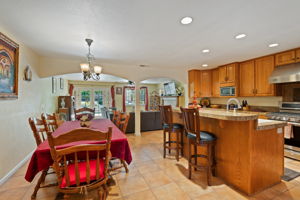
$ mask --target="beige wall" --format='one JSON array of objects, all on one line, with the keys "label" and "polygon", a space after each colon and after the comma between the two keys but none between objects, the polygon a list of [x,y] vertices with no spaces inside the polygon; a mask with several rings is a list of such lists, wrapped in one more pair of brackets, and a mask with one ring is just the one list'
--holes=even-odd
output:
[{"label": "beige wall", "polygon": [[[282,101],[282,97],[238,97],[239,101],[242,102],[242,100],[247,100],[248,104],[254,106],[263,106],[278,107],[280,101]],[[229,98],[219,97],[221,98],[210,98],[211,102],[211,104],[226,104]]]},{"label": "beige wall", "polygon": [[[28,117],[33,116],[39,116],[43,112],[47,112],[51,113],[55,111],[56,94],[51,94],[51,78],[39,78],[37,74],[37,70],[39,67],[39,59],[38,55],[24,45],[9,33],[2,30],[3,33],[12,39],[20,45],[19,70],[19,97],[15,100],[0,100],[0,144],[1,148],[0,155],[0,179],[2,178],[30,153],[33,151],[36,146],[31,130],[28,123]],[[30,65],[33,73],[33,77],[31,82],[27,82],[23,80],[23,71],[28,64]],[[62,91],[58,90],[58,94]]]}]

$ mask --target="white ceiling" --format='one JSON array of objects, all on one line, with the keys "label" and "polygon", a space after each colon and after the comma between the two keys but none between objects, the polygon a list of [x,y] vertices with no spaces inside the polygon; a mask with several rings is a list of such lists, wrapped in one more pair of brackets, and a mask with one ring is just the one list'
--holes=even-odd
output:
[{"label": "white ceiling", "polygon": [[[108,0],[0,0],[0,25],[11,32],[23,42],[42,55],[51,57],[55,56],[66,58],[82,57],[83,60],[87,50],[84,39],[88,37],[96,40],[92,46],[92,53],[103,63],[131,65],[137,65],[144,64],[154,68],[194,68],[206,63],[213,67],[235,61],[239,61],[300,46],[300,16],[299,12],[300,0],[228,0],[224,1],[214,0]],[[192,24],[184,26],[180,24],[180,19],[185,16],[191,16],[194,20]],[[239,33],[246,33],[248,37],[241,40],[235,40],[234,36]],[[268,43],[277,42],[280,46],[272,49],[268,47]],[[212,51],[208,54],[202,54],[200,50],[208,48]]]}]

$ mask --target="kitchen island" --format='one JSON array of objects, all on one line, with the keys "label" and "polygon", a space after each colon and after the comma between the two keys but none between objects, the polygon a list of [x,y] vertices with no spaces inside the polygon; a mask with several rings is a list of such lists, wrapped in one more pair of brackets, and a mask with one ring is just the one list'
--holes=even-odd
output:
[{"label": "kitchen island", "polygon": [[[199,109],[200,116],[201,130],[213,133],[217,138],[215,149],[216,165],[216,176],[221,178],[228,184],[249,195],[259,192],[280,182],[284,171],[284,144],[283,127],[287,124],[284,122],[258,119],[258,113],[248,112],[236,112],[217,109]],[[182,117],[180,111],[175,110],[173,116],[174,123],[183,123]],[[186,158],[188,152],[187,137],[183,137],[184,149],[184,154]],[[199,152],[204,150],[200,147]],[[205,162],[200,159],[199,162]]]}]

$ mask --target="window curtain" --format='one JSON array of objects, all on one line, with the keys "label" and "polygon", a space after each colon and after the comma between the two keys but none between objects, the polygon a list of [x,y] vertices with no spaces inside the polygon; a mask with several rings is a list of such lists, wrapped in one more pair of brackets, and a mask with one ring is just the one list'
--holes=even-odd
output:
[{"label": "window curtain", "polygon": [[72,84],[70,84],[69,87],[69,95],[72,96],[73,96],[74,85]]},{"label": "window curtain", "polygon": [[114,86],[111,86],[111,95],[112,103],[111,105],[114,109],[115,105],[115,90]]},{"label": "window curtain", "polygon": [[136,88],[132,86],[124,86],[123,89],[123,95],[122,100],[123,98],[123,103],[122,108],[123,106],[123,112],[126,112],[126,98],[125,100],[126,96],[126,89],[134,90]]},{"label": "window curtain", "polygon": [[149,109],[149,104],[148,91],[148,87],[142,86],[144,87],[139,88],[142,90],[143,88],[145,91],[145,110],[148,111]]}]

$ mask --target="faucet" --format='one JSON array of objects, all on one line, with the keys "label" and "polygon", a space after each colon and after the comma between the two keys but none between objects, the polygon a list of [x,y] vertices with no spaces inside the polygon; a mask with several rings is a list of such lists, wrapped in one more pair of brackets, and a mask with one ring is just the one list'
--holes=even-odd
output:
[{"label": "faucet", "polygon": [[228,99],[226,108],[228,112],[229,108],[229,104],[231,101],[235,101],[237,103],[238,107],[239,110],[241,107],[239,100],[236,98],[232,98]]}]

